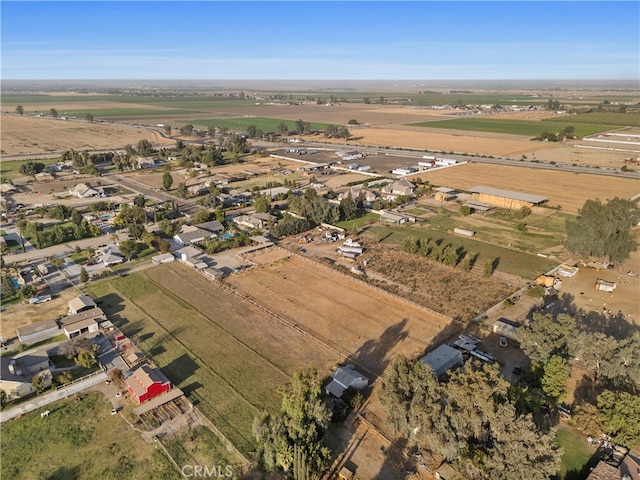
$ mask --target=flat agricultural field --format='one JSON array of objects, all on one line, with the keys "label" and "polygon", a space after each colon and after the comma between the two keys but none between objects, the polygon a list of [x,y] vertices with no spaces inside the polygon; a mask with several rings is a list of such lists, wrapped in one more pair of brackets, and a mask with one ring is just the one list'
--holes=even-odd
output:
[{"label": "flat agricultural field", "polygon": [[295,256],[290,256],[278,261],[263,265],[246,272],[229,277],[225,281],[240,292],[297,324],[301,328],[341,351],[348,352],[352,360],[377,374],[381,374],[389,361],[400,353],[410,357],[421,354],[438,334],[442,334],[450,323],[447,318],[427,311],[398,298],[372,288],[364,283],[314,262]]},{"label": "flat agricultural field", "polygon": [[98,150],[122,148],[127,144],[135,145],[139,140],[146,139],[155,144],[174,144],[176,141],[164,139],[158,134],[139,126],[113,125],[47,118],[27,117],[22,117],[14,115],[1,115],[2,128],[0,134],[3,156],[34,155],[61,153],[72,148],[76,150]]},{"label": "flat agricultural field", "polygon": [[616,125],[598,124],[572,123],[570,120],[549,122],[550,121],[533,121],[509,119],[483,118],[459,118],[455,119],[410,124],[414,126],[460,130],[480,131],[520,135],[525,135],[531,137],[536,137],[543,131],[556,132],[563,131],[565,127],[573,126],[575,128],[574,133],[578,138],[619,128]]},{"label": "flat agricultural field", "polygon": [[547,204],[551,206],[560,205],[565,212],[576,213],[587,199],[599,198],[604,201],[616,196],[629,199],[640,193],[640,182],[636,179],[619,178],[608,176],[581,174],[558,171],[475,163],[468,163],[462,165],[430,172],[428,171],[421,173],[421,177],[434,185],[438,185],[466,190],[479,185],[545,196],[548,200]]},{"label": "flat agricultural field", "polygon": [[[90,393],[77,402],[70,399],[55,403],[8,422],[2,425],[2,460],[0,470],[2,478],[16,480],[29,480],[37,478],[55,479],[146,478],[179,479],[180,475],[160,450],[142,440],[139,433],[131,428],[120,416],[111,415],[112,405],[99,393]],[[51,412],[44,420],[39,414],[46,409]]]},{"label": "flat agricultural field", "polygon": [[248,456],[255,448],[251,428],[254,416],[265,410],[272,412],[279,410],[278,387],[286,383],[295,370],[311,364],[327,375],[340,357],[290,328],[284,328],[279,321],[261,309],[176,262],[116,279],[93,284],[87,289],[90,295],[98,300],[110,319],[127,335],[132,337],[140,348],[159,366],[171,381],[183,391],[241,452]]}]

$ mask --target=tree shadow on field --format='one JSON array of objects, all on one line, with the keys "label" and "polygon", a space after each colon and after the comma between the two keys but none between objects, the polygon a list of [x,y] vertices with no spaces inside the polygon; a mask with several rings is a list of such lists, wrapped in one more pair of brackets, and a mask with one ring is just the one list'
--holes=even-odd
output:
[{"label": "tree shadow on field", "polygon": [[55,471],[44,478],[47,480],[75,480],[80,478],[80,466],[74,466],[70,467],[64,466],[59,468]]},{"label": "tree shadow on field", "polygon": [[407,337],[408,333],[405,329],[407,322],[406,318],[399,322],[386,328],[386,330],[376,339],[367,340],[354,354],[349,357],[349,360],[358,366],[363,367],[370,373],[377,375],[381,375],[385,369],[389,362],[387,355],[396,345]]},{"label": "tree shadow on field", "polygon": [[178,357],[162,368],[163,372],[165,372],[168,378],[174,383],[182,383],[193,375],[201,367],[186,353]]},{"label": "tree shadow on field", "polygon": [[116,316],[117,314],[125,309],[125,302],[123,298],[119,295],[115,293],[111,293],[97,299],[96,300],[96,305],[100,308],[106,313],[108,317]]},{"label": "tree shadow on field", "polygon": [[570,294],[564,293],[557,298],[557,306],[553,313],[566,313],[576,319],[579,330],[589,333],[603,333],[618,340],[627,338],[635,333],[640,333],[640,326],[634,324],[630,322],[622,311],[614,312],[607,309],[606,304],[595,304],[591,310],[588,310],[577,307],[574,296]]}]

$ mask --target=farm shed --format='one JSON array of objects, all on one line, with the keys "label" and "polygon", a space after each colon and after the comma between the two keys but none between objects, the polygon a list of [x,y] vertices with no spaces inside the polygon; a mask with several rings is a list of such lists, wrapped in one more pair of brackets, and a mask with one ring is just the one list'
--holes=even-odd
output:
[{"label": "farm shed", "polygon": [[533,207],[542,204],[548,200],[546,197],[520,192],[505,190],[491,187],[481,186],[477,186],[470,189],[475,200],[502,208],[513,209],[518,209],[522,207]]},{"label": "farm shed", "polygon": [[164,253],[166,254],[157,255],[153,257],[152,258],[152,264],[157,265],[171,262],[175,260],[175,257],[170,253]]},{"label": "farm shed", "polygon": [[51,378],[50,363],[48,355],[43,351],[38,352],[26,352],[18,354],[12,357],[8,356],[0,357],[0,388],[4,390],[7,394],[8,399],[18,398],[32,393],[34,390],[32,382],[34,376],[39,375],[43,377],[45,382],[45,387],[51,386]]},{"label": "farm shed", "polygon": [[416,222],[416,218],[412,216],[397,212],[383,211],[380,216],[380,222],[384,223],[395,224],[399,225],[407,223],[407,222],[414,223]]},{"label": "farm shed", "polygon": [[[67,323],[63,323],[63,330],[66,336],[70,339],[78,336],[85,333],[91,333],[99,331],[99,326],[97,320],[94,318],[87,318],[85,319],[79,319],[79,320]],[[64,318],[63,320],[60,322],[64,322]]]},{"label": "farm shed", "polygon": [[454,367],[463,365],[462,353],[458,350],[448,345],[444,344],[439,346],[434,350],[423,356],[420,360],[429,366],[436,377],[438,377]]},{"label": "farm shed", "polygon": [[574,266],[571,266],[563,264],[558,268],[557,273],[561,276],[571,278],[575,276],[579,270],[579,268]]},{"label": "farm shed", "polygon": [[597,279],[595,285],[596,290],[609,292],[613,292],[618,284],[615,282],[607,281],[603,279]]},{"label": "farm shed", "polygon": [[60,333],[59,325],[53,320],[43,320],[45,321],[36,322],[21,328],[17,328],[16,331],[20,343],[25,344],[31,344],[54,337]]},{"label": "farm shed", "polygon": [[70,315],[74,315],[87,310],[92,309],[96,307],[96,303],[89,297],[85,295],[81,295],[73,299],[68,302],[69,310]]},{"label": "farm shed", "polygon": [[475,236],[475,231],[470,230],[462,228],[457,227],[452,231],[456,234],[471,237]]},{"label": "farm shed", "polygon": [[493,333],[509,338],[513,340],[518,340],[517,334],[518,330],[518,327],[506,322],[505,319],[499,319],[494,323],[493,328]]},{"label": "farm shed", "polygon": [[351,387],[358,390],[365,388],[368,384],[368,378],[357,371],[353,365],[347,365],[349,366],[338,367],[331,375],[332,379],[325,389],[326,393],[333,395],[338,398],[341,398],[345,390]]},{"label": "farm shed", "polygon": [[146,365],[144,365],[135,370],[130,377],[126,378],[126,385],[128,390],[139,404],[141,404],[164,393],[168,392],[171,388],[171,384],[160,370]]}]

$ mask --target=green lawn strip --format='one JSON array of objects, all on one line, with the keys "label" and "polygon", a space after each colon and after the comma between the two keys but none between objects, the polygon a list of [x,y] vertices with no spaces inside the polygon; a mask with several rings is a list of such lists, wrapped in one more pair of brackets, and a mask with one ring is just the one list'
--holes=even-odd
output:
[{"label": "green lawn strip", "polygon": [[354,224],[358,228],[374,223],[378,221],[381,215],[371,212],[365,212],[359,211],[357,218],[350,220],[346,220],[335,223],[337,224],[335,225],[348,231],[354,228]]},{"label": "green lawn strip", "polygon": [[[239,117],[237,118],[221,118],[184,120],[183,123],[204,126],[226,127],[232,130],[245,130],[249,125],[254,125],[265,132],[272,132],[276,131],[279,124],[284,121],[290,131],[296,130],[295,120],[288,120],[275,118],[261,117]],[[311,122],[312,129],[323,130],[327,128],[329,124],[321,123]]]},{"label": "green lawn strip", "polygon": [[462,247],[471,254],[479,253],[476,265],[483,265],[486,260],[492,260],[499,258],[498,270],[525,278],[534,278],[553,267],[557,263],[545,258],[511,249],[498,246],[473,239],[459,236],[451,233],[422,226],[418,226],[414,228],[375,225],[369,227],[369,231],[375,235],[385,243],[402,245],[406,237],[412,236],[416,238],[424,237],[429,238],[433,241],[442,240],[441,245],[445,246],[451,243],[454,248]]},{"label": "green lawn strip", "polygon": [[24,176],[20,171],[20,167],[25,164],[29,162],[38,163],[44,164],[46,168],[46,166],[56,163],[60,158],[56,156],[57,158],[44,159],[18,160],[2,161],[0,165],[0,177],[5,181],[9,181],[15,179],[15,178]]},{"label": "green lawn strip", "polygon": [[4,237],[5,236],[9,234],[4,230],[0,230],[0,236]]},{"label": "green lawn strip", "polygon": [[245,180],[243,181],[229,183],[226,187],[230,189],[246,190],[252,191],[256,187],[261,190],[268,188],[267,183],[271,182],[284,183],[285,180],[289,180],[297,182],[308,182],[308,177],[294,173],[286,176],[262,176],[258,179]]},{"label": "green lawn strip", "polygon": [[6,244],[10,251],[14,252],[15,251],[22,251],[22,247],[20,242],[16,240],[10,239],[6,240]]},{"label": "green lawn strip", "polygon": [[[111,404],[100,393],[89,393],[79,401],[65,400],[54,403],[6,423],[2,427],[2,460],[0,470],[2,478],[10,478],[14,480],[40,478],[139,478],[178,479],[180,475],[165,456],[141,439],[138,432],[131,429],[119,415],[111,415]],[[46,409],[50,411],[49,417],[41,418],[39,414]]]},{"label": "green lawn strip", "polygon": [[574,136],[582,137],[612,130],[619,128],[617,125],[599,124],[572,123],[568,120],[564,122],[513,120],[506,120],[486,118],[466,118],[462,119],[444,120],[439,121],[429,122],[412,123],[407,125],[434,128],[439,128],[472,131],[480,131],[496,133],[523,135],[534,137],[545,131],[556,133],[562,131],[565,127],[574,126]]},{"label": "green lawn strip", "polygon": [[589,469],[597,464],[597,460],[591,458],[597,449],[587,443],[586,436],[567,424],[561,423],[557,431],[556,440],[560,447],[565,450],[561,459],[561,466],[559,476],[560,480],[574,480],[586,478],[589,472]]}]

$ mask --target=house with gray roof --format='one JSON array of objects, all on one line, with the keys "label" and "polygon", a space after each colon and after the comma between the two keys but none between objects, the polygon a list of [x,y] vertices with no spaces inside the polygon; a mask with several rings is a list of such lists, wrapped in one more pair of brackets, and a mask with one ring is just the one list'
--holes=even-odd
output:
[{"label": "house with gray roof", "polygon": [[359,390],[365,388],[368,384],[368,378],[356,370],[353,365],[344,366],[338,367],[331,375],[332,380],[325,388],[326,393],[341,398],[345,390],[352,388]]}]

